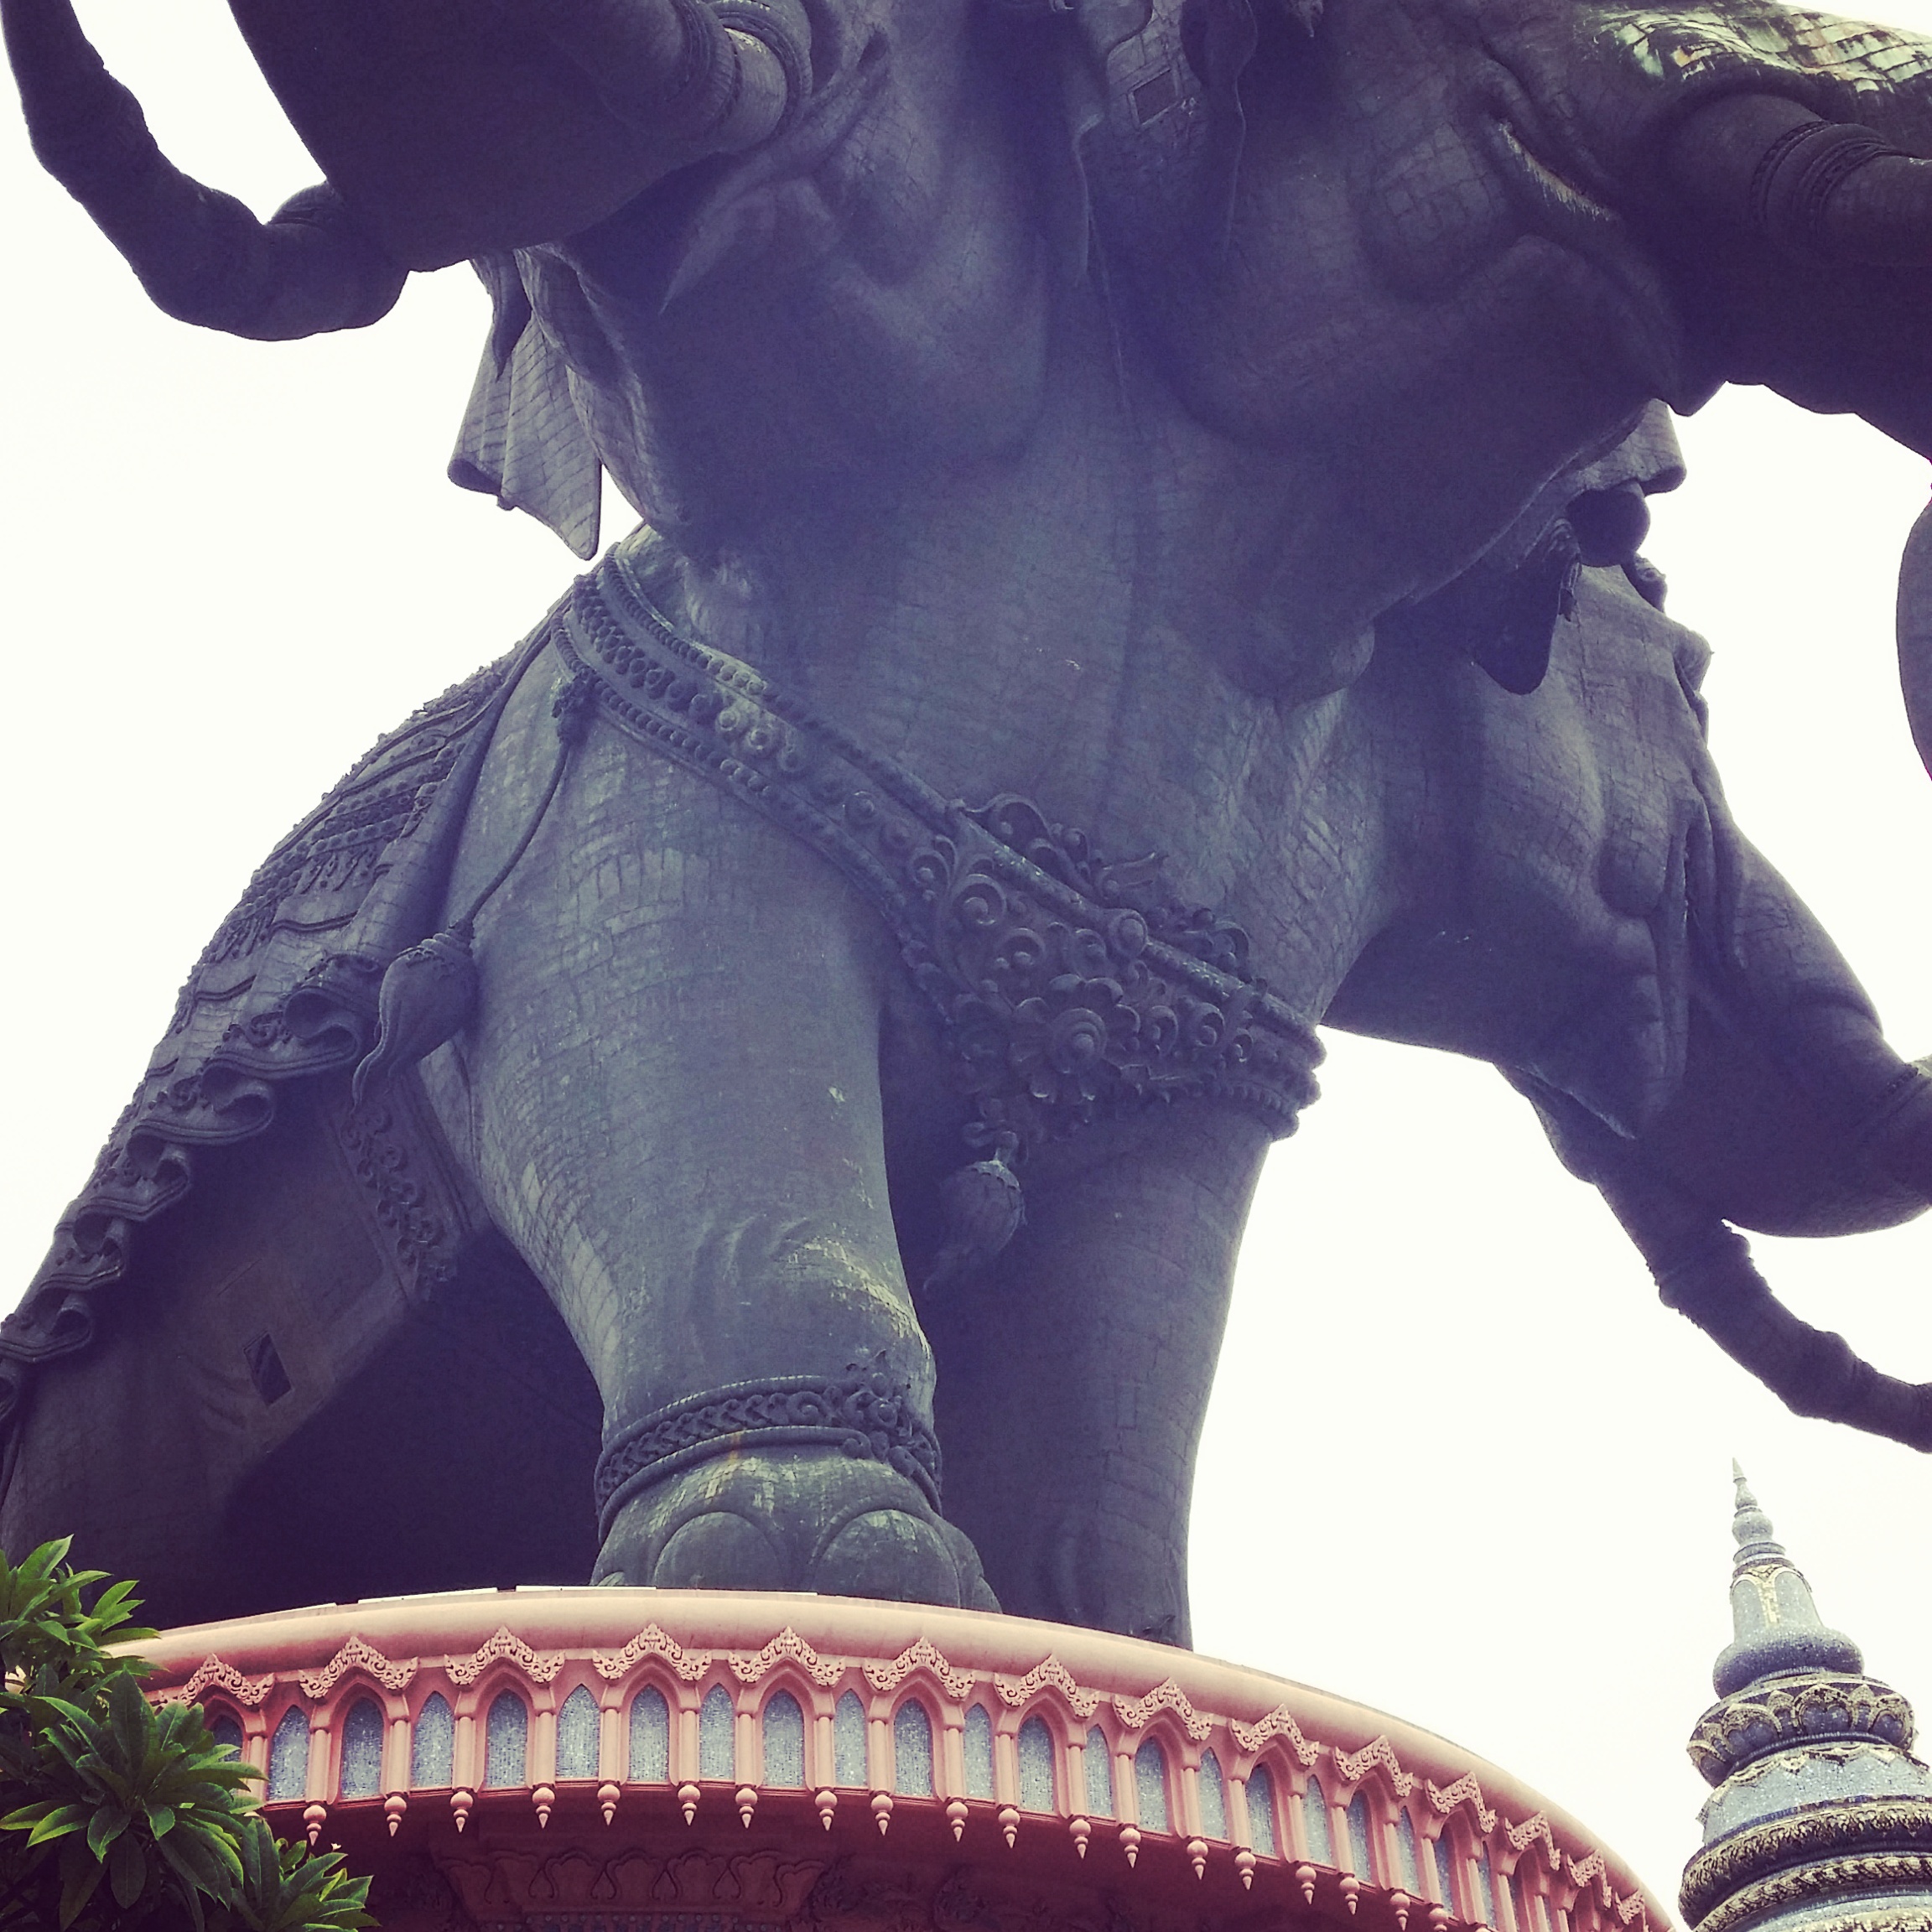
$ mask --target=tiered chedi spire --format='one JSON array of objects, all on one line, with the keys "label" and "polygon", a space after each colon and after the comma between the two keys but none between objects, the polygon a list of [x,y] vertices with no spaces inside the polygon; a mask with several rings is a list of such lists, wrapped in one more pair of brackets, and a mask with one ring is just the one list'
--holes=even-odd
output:
[{"label": "tiered chedi spire", "polygon": [[1859,1646],[1821,1621],[1807,1581],[1773,1535],[1772,1526],[1735,1465],[1737,1550],[1731,1591],[1735,1636],[1713,1670],[1719,1701],[1701,1716],[1689,1743],[1690,1758],[1714,1789],[1701,1815],[1705,1842],[1685,1869],[1680,1905],[1693,1932],[1932,1932],[1932,1774],[1910,1753],[1914,1720],[1906,1699],[1865,1675]]}]

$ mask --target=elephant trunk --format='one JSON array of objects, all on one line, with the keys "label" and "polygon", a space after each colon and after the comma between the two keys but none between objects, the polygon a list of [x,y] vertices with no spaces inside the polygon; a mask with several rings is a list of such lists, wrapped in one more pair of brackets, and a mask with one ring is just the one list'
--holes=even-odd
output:
[{"label": "elephant trunk", "polygon": [[1670,175],[1702,212],[1727,226],[1753,230],[1787,252],[1838,262],[1898,267],[1932,267],[1932,162],[1909,154],[1867,127],[1827,120],[1783,96],[1747,93],[1725,96],[1696,109],[1675,131],[1668,156]]}]

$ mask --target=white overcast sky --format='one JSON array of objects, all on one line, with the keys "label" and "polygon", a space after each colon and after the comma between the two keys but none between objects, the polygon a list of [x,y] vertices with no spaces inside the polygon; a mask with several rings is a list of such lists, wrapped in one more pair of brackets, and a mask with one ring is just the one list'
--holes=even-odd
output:
[{"label": "white overcast sky", "polygon": [[[1658,1301],[1643,1269],[1595,1197],[1560,1170],[1526,1109],[1489,1069],[1413,1050],[1334,1038],[1320,1104],[1271,1161],[1252,1227],[1200,1471],[1192,1547],[1198,1645],[1404,1714],[1504,1764],[1587,1820],[1671,1902],[1702,1790],[1682,1752],[1725,1639],[1729,1458],[1740,1456],[1832,1618],[1931,1716],[1932,1463],[1902,1450],[1793,1419]],[[0,434],[0,573],[6,615],[6,1010],[0,1283],[23,1285],[160,1031],[184,969],[267,849],[383,728],[520,636],[576,568],[553,538],[441,480],[486,317],[467,270],[417,280],[380,328],[299,345],[254,345],[182,328],[157,315],[72,204],[37,175],[10,112],[0,111],[1,315],[8,378]],[[1927,465],[1855,422],[1812,419],[1758,392],[1728,392],[1683,428],[1691,481],[1659,508],[1650,552],[1671,577],[1673,610],[1711,638],[1713,735],[1738,818],[1838,937],[1908,1055],[1932,1048],[1932,792],[1904,730],[1892,657],[1890,608],[1899,543],[1927,493]],[[219,0],[90,0],[84,17],[179,163],[265,211],[314,174],[248,65]],[[1832,1244],[1758,1241],[1758,1259],[1788,1300],[1896,1373],[1932,1380],[1932,1217],[1892,1233]],[[1886,18],[1932,32],[1932,0],[1888,0]]]}]

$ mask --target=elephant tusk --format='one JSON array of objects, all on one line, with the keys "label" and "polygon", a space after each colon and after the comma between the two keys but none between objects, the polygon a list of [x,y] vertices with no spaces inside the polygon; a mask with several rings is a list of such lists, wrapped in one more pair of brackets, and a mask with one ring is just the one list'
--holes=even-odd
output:
[{"label": "elephant tusk", "polygon": [[1667,162],[1673,179],[1706,214],[1730,226],[1753,229],[1784,252],[1848,263],[1903,267],[1932,267],[1932,161],[1913,156],[1862,125],[1824,120],[1805,107],[1781,96],[1752,94],[1724,97],[1689,115],[1671,138]]}]

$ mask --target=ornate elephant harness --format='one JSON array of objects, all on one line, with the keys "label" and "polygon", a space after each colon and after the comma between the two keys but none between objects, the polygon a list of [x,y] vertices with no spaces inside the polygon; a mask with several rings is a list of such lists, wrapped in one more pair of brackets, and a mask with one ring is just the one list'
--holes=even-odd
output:
[{"label": "ornate elephant harness", "polygon": [[[1032,802],[1006,794],[978,807],[948,799],[786,694],[748,666],[680,633],[652,601],[621,545],[574,587],[538,636],[562,662],[556,769],[508,863],[455,925],[400,954],[383,978],[381,1039],[356,1075],[360,1088],[422,1056],[462,1025],[472,989],[471,922],[522,854],[554,795],[573,750],[597,719],[713,782],[820,854],[868,900],[891,930],[912,983],[933,1013],[969,1118],[963,1131],[975,1159],[943,1184],[948,1230],[932,1279],[945,1279],[992,1258],[1019,1225],[1026,1151],[1109,1112],[1198,1098],[1235,1106],[1284,1136],[1313,1097],[1321,1048],[1312,1027],[1249,971],[1247,934],[1162,892],[1158,858],[1109,863],[1079,831],[1052,823]],[[628,1495],[749,1432],[791,1442],[827,1442],[890,1462],[937,1501],[938,1447],[901,1390],[865,1364],[839,1383],[766,1384],[708,1392],[647,1417],[605,1447],[595,1484],[604,1522]]]}]

